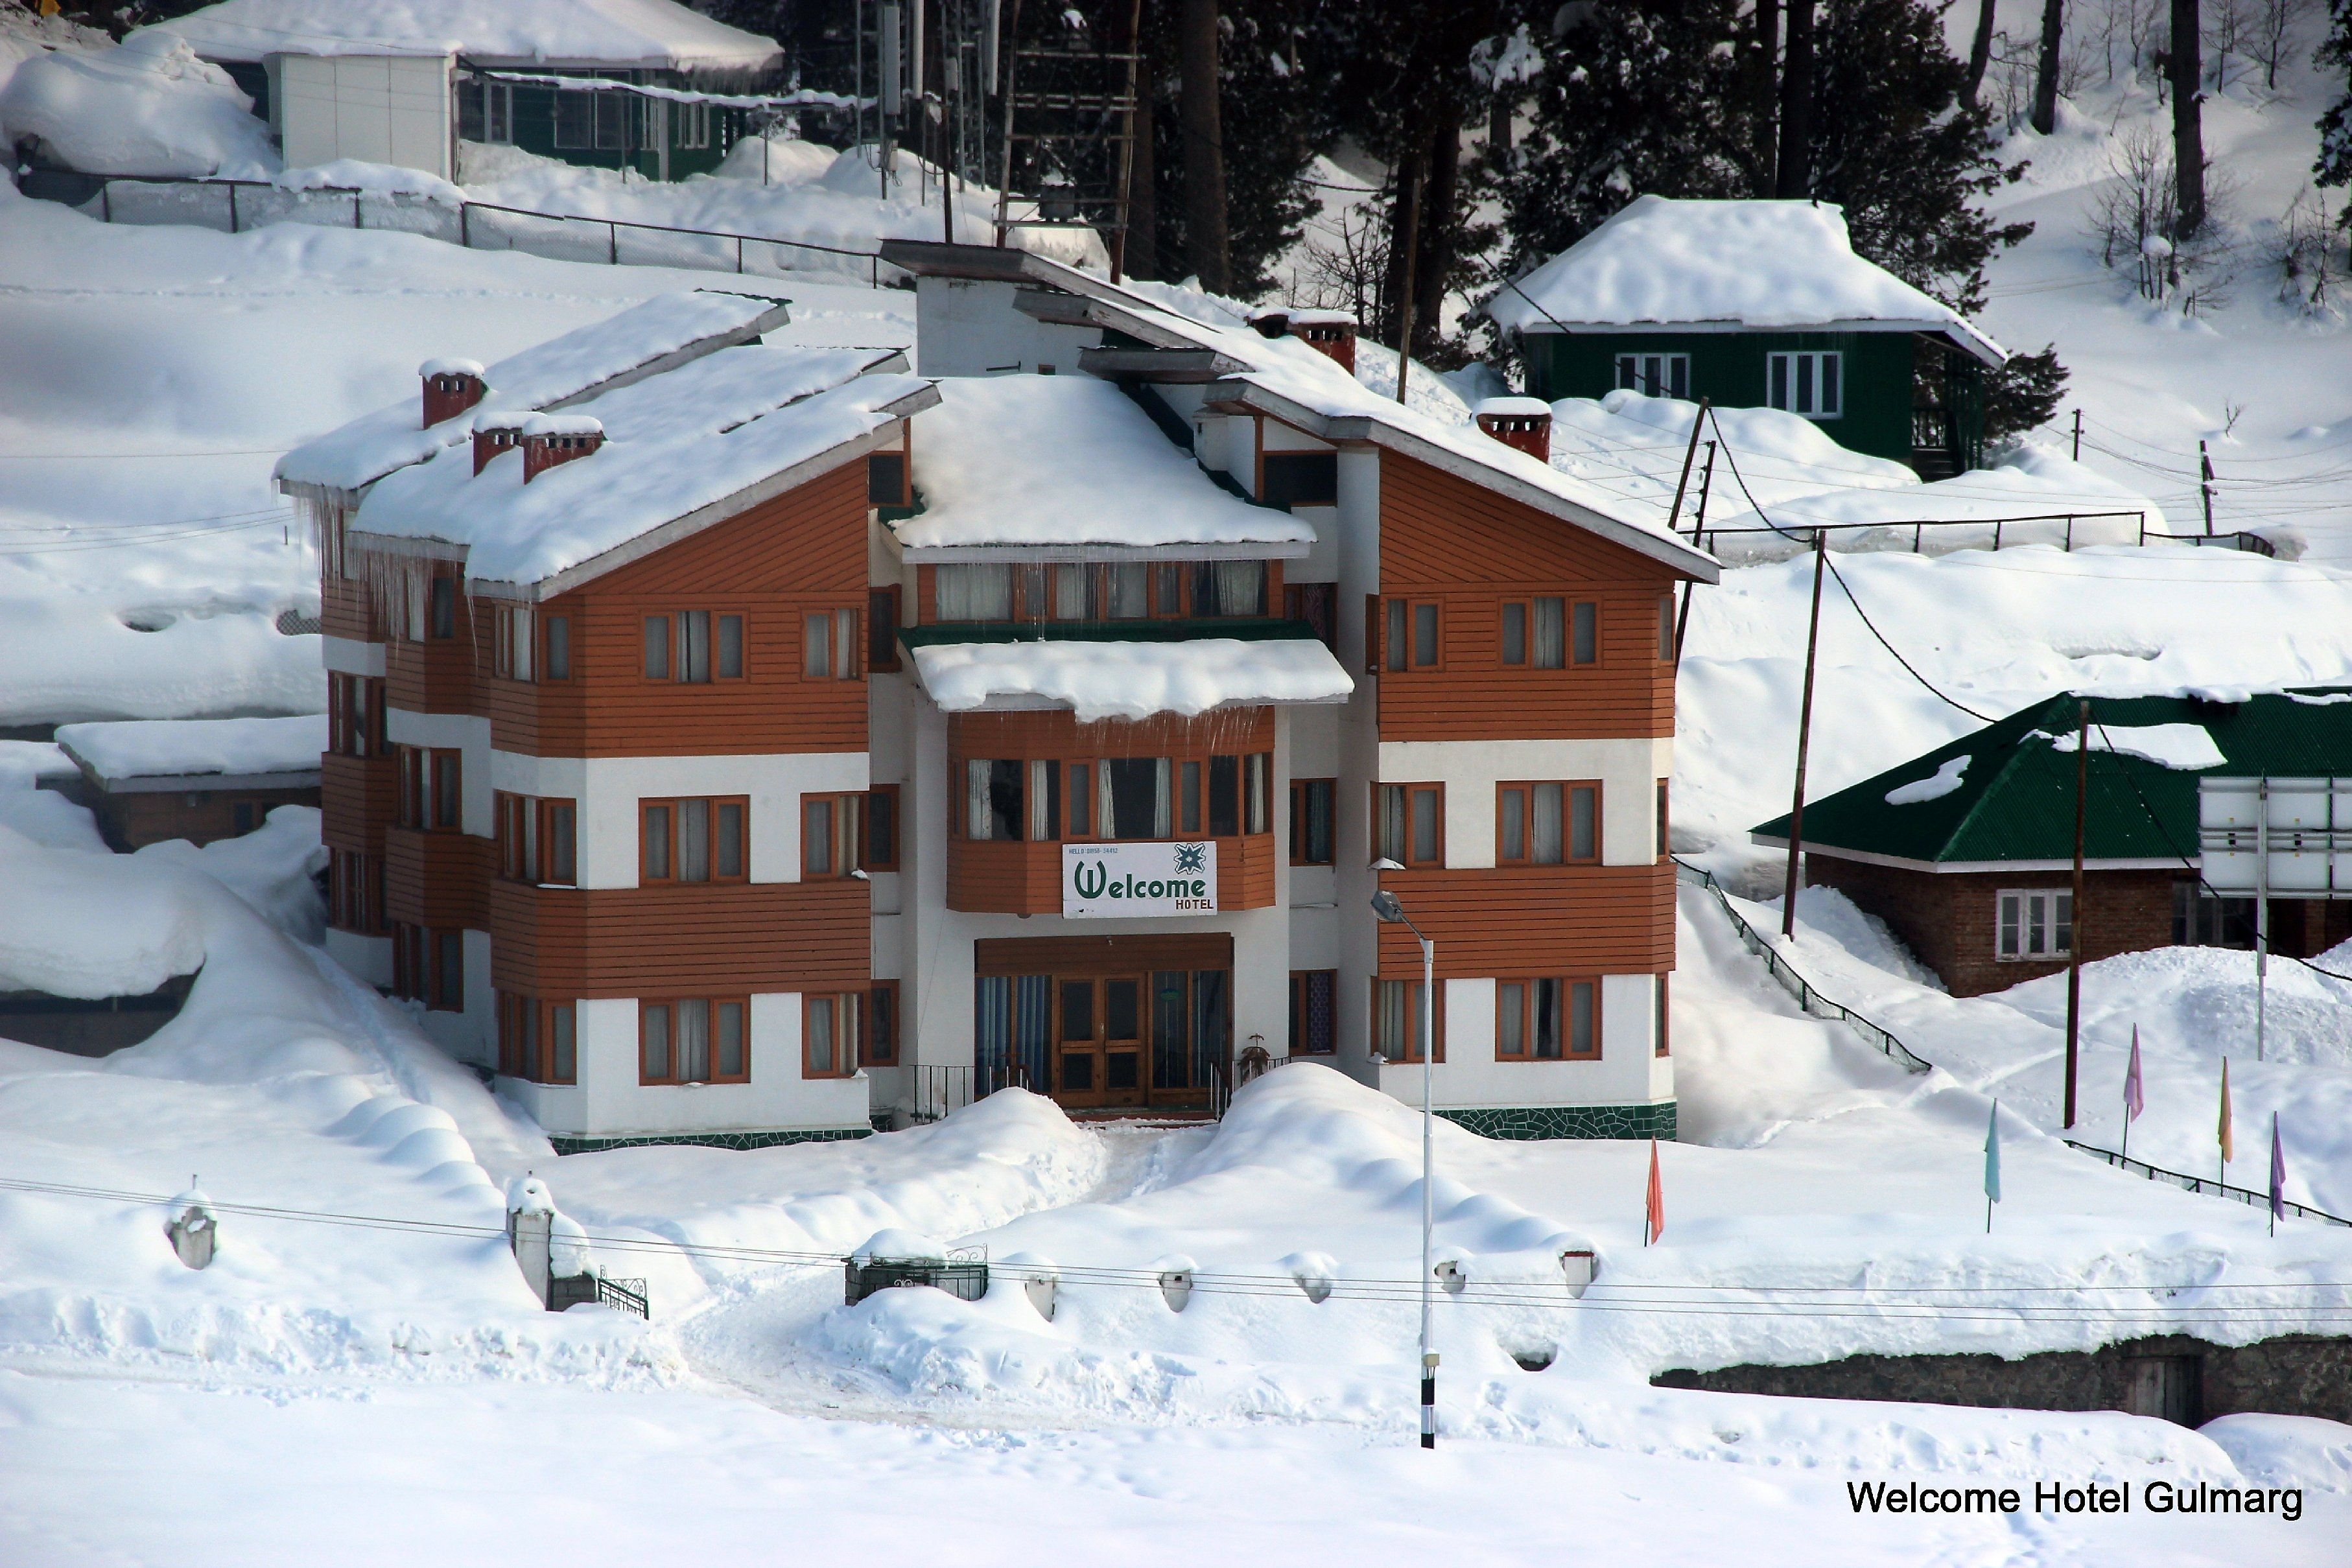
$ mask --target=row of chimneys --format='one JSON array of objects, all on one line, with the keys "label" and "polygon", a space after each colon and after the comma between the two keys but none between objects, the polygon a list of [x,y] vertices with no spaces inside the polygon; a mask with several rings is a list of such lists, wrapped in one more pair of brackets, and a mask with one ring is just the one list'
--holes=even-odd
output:
[{"label": "row of chimneys", "polygon": [[[1294,337],[1324,353],[1351,373],[1355,371],[1358,326],[1352,318],[1335,310],[1271,308],[1252,313],[1247,323],[1267,340]],[[1535,398],[1512,396],[1486,399],[1473,411],[1478,428],[1491,437],[1548,464],[1551,419],[1550,406]]]},{"label": "row of chimneys", "polygon": [[[551,466],[595,453],[604,441],[601,423],[593,416],[553,414],[520,411],[510,414],[490,413],[479,417],[472,434],[473,472],[478,474],[499,453],[520,447],[523,455],[523,480],[526,484]],[[427,429],[467,413],[478,405],[488,391],[481,364],[465,360],[436,360],[421,366],[424,426]]]}]

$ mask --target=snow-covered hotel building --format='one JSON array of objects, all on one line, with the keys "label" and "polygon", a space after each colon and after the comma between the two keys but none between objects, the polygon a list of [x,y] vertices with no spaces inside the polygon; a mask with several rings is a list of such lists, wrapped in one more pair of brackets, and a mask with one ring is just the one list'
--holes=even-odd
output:
[{"label": "snow-covered hotel building", "polygon": [[743,1145],[855,1134],[1019,1083],[1084,1113],[1202,1113],[1258,1060],[1313,1059],[1417,1101],[1421,954],[1368,900],[1386,886],[1436,943],[1436,1096],[1444,1113],[1496,1135],[1671,1135],[1675,1094],[1664,1008],[1674,956],[1673,866],[1665,855],[1675,585],[1714,580],[1714,564],[1525,450],[1546,441],[1539,404],[1448,425],[1363,389],[1344,326],[1304,314],[1242,327],[1169,291],[1122,288],[1019,251],[900,243],[887,255],[918,279],[919,363],[892,352],[767,346],[785,302],[723,289],[663,297],[486,368],[459,359],[425,365],[422,394],[289,454],[278,475],[320,528],[334,741],[322,767],[335,954],[356,973],[415,1001],[437,1039],[487,1066],[566,1149],[664,1138]]}]

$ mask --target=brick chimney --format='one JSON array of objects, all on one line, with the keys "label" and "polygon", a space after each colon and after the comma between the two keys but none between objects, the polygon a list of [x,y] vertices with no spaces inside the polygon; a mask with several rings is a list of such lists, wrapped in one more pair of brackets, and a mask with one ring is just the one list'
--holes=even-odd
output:
[{"label": "brick chimney", "polygon": [[1248,324],[1266,339],[1277,339],[1286,336],[1304,341],[1353,373],[1355,369],[1358,323],[1344,311],[1313,308],[1273,308],[1252,313]]},{"label": "brick chimney", "polygon": [[1552,413],[1549,405],[1538,399],[1518,395],[1484,399],[1473,411],[1476,424],[1487,435],[1549,464]]},{"label": "brick chimney", "polygon": [[592,415],[530,414],[521,424],[521,443],[524,459],[523,480],[526,484],[552,466],[590,455],[600,448],[605,436],[600,421]]},{"label": "brick chimney", "polygon": [[418,370],[423,384],[422,409],[423,427],[427,429],[476,407],[487,392],[483,365],[470,360],[443,359],[425,361]]},{"label": "brick chimney", "polygon": [[497,416],[484,416],[478,420],[473,431],[473,471],[477,476],[500,453],[519,447],[522,441],[520,416],[507,415],[505,423],[497,423]]}]

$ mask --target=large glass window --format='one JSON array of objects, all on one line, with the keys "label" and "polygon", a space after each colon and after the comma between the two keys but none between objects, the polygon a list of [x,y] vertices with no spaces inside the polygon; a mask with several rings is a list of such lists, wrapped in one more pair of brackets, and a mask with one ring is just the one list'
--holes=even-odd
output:
[{"label": "large glass window", "polygon": [[1814,419],[1831,419],[1842,416],[1842,354],[1834,351],[1776,352],[1768,356],[1768,405]]},{"label": "large glass window", "polygon": [[1690,397],[1690,357],[1683,353],[1625,353],[1615,356],[1615,387],[1622,390],[1633,390],[1652,397],[1667,397],[1686,400]]}]

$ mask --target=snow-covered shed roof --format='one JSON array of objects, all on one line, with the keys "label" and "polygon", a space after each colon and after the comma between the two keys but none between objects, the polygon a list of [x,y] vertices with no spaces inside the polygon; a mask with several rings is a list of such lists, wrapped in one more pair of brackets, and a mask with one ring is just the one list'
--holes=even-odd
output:
[{"label": "snow-covered shed roof", "polygon": [[937,706],[949,712],[1016,708],[1071,708],[1081,722],[1118,719],[1138,720],[1160,714],[1196,716],[1222,706],[1339,703],[1349,696],[1354,683],[1328,648],[1312,637],[1212,638],[1165,641],[1028,640],[921,643],[911,646],[918,679]]},{"label": "snow-covered shed roof", "polygon": [[[1961,872],[1993,866],[2054,868],[2072,863],[2079,695],[2062,693],[1804,807],[1805,850],[1933,871]],[[2352,776],[2352,689],[2336,687],[2251,694],[2090,698],[2091,781],[2084,839],[2086,859],[2104,867],[2179,868],[2199,842],[2199,776],[2218,768],[2227,774],[2312,777]],[[1789,825],[1785,814],[1753,830],[1757,842],[1785,847]]]},{"label": "snow-covered shed roof", "polygon": [[774,41],[719,22],[673,0],[224,0],[154,27],[187,39],[202,58],[256,62],[269,55],[457,54],[472,64],[635,67],[699,72],[756,73],[779,63],[782,51]]},{"label": "snow-covered shed roof", "polygon": [[1303,555],[1315,540],[1312,528],[1286,510],[1259,506],[1223,489],[1159,429],[1139,404],[1112,383],[1086,375],[951,378],[940,382],[941,402],[918,423],[912,443],[913,479],[926,509],[895,526],[898,541],[916,559],[940,559],[940,551],[973,547],[1251,547],[1257,555]]},{"label": "snow-covered shed roof", "polygon": [[329,737],[327,716],[93,722],[61,726],[55,740],[93,782],[107,790],[184,788],[191,777],[220,775],[212,788],[236,782],[251,785],[264,780],[289,788],[317,782]]},{"label": "snow-covered shed roof", "polygon": [[1955,310],[1853,252],[1842,208],[1832,204],[1800,200],[1685,200],[1646,194],[1638,197],[1571,246],[1490,297],[1480,309],[1504,329],[1536,334],[1592,329],[1906,329],[1939,333],[1983,362],[1999,366],[2007,352]]},{"label": "snow-covered shed roof", "polygon": [[1241,368],[1208,387],[1213,398],[1265,412],[1328,442],[1365,442],[1420,459],[1707,582],[1717,580],[1717,564],[1664,527],[1622,515],[1609,493],[1485,434],[1473,424],[1452,425],[1372,392],[1330,358],[1297,338],[1265,339],[1246,326],[1203,319],[1210,313],[1184,314],[1158,300],[1027,252],[973,246],[885,239],[883,258],[918,276],[963,277],[1041,284],[1076,298],[1085,320],[1157,348],[1204,349]]},{"label": "snow-covered shed roof", "polygon": [[[738,291],[698,289],[661,296],[515,354],[487,368],[487,393],[476,408],[428,428],[422,427],[419,400],[415,394],[294,449],[279,461],[275,471],[282,489],[361,491],[400,467],[425,461],[442,449],[469,442],[478,413],[551,411],[730,345],[749,341],[789,319],[785,300]],[[426,375],[460,361],[435,359],[423,367]]]},{"label": "snow-covered shed roof", "polygon": [[372,545],[419,540],[428,554],[462,554],[468,580],[551,594],[792,487],[859,454],[887,425],[937,402],[929,382],[904,372],[904,358],[897,350],[811,350],[744,343],[597,393],[572,406],[602,428],[602,445],[523,480],[524,452],[508,447],[476,472],[471,443],[449,445],[376,483],[359,509],[355,532]]}]

